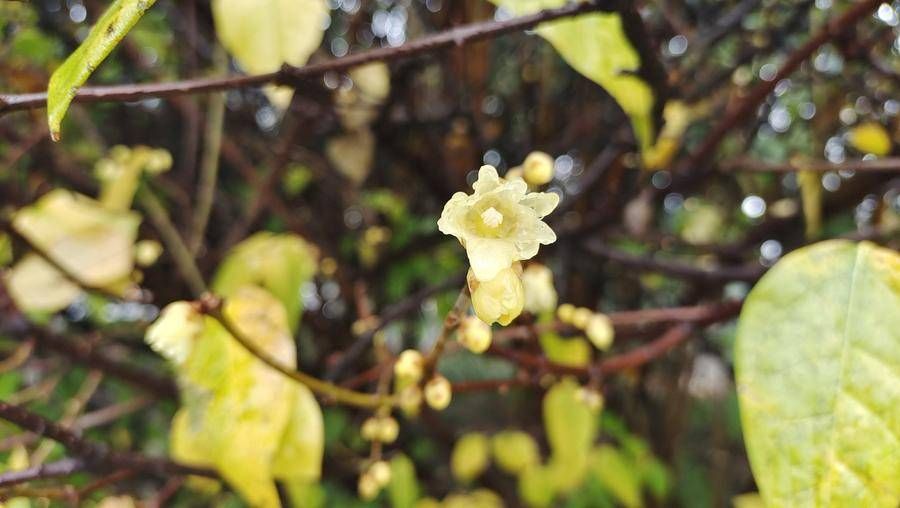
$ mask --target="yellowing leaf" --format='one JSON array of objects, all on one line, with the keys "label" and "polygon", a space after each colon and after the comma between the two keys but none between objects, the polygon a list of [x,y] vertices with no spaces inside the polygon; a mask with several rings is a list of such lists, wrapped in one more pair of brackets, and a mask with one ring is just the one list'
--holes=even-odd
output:
[{"label": "yellowing leaf", "polygon": [[891,150],[891,140],[887,131],[881,124],[874,122],[869,122],[858,125],[852,128],[849,133],[849,143],[857,150],[864,153],[870,153],[879,156],[884,156],[889,154]]},{"label": "yellowing leaf", "polygon": [[[321,411],[309,390],[272,369],[249,353],[213,318],[204,317],[204,328],[201,334],[188,334],[180,339],[188,341],[187,361],[174,364],[180,381],[182,404],[171,426],[171,455],[184,463],[214,466],[229,484],[252,506],[280,506],[273,479],[283,479],[293,484],[314,482],[319,478],[324,444],[324,434]],[[247,339],[286,365],[292,367],[296,364],[295,348],[283,306],[267,290],[254,286],[244,286],[233,291],[223,309],[226,316]],[[172,320],[154,325],[152,333],[174,329],[179,319],[190,325],[184,313],[164,312],[160,320]]]},{"label": "yellowing leaf", "polygon": [[[587,13],[575,17],[541,24],[537,27],[536,32],[550,42],[563,59],[578,72],[601,86],[614,98],[630,118],[639,145],[642,150],[648,149],[655,136],[653,122],[654,95],[650,86],[634,74],[641,66],[640,57],[628,39],[622,27],[621,19],[617,13]],[[489,0],[495,5],[504,7],[518,16],[530,14],[543,9],[562,7],[568,0]]]},{"label": "yellowing leaf", "polygon": [[468,483],[480,476],[488,466],[490,446],[487,438],[484,434],[478,433],[469,433],[460,437],[455,444],[451,456],[451,470],[455,479],[463,483]]},{"label": "yellowing leaf", "polygon": [[679,150],[682,138],[693,116],[693,112],[683,101],[673,100],[666,103],[663,112],[665,122],[656,142],[642,153],[644,169],[651,170],[666,169]]},{"label": "yellowing leaf", "polygon": [[528,433],[522,431],[508,430],[499,433],[493,436],[491,442],[493,456],[498,467],[508,473],[517,475],[540,462],[540,455],[537,443]]},{"label": "yellowing leaf", "polygon": [[57,141],[60,136],[60,124],[78,89],[88,78],[118,43],[155,2],[155,0],[115,0],[91,29],[88,35],[78,48],[56,69],[50,79],[48,87],[47,111],[51,137]]},{"label": "yellowing leaf", "polygon": [[[118,292],[133,270],[134,244],[140,219],[137,213],[125,211],[118,212],[107,210],[94,199],[59,188],[45,195],[33,205],[20,209],[13,218],[13,226],[52,259],[83,282],[92,287],[104,287]],[[81,292],[50,264],[34,255],[27,255],[14,266],[8,280],[11,293],[21,307],[26,310],[54,312],[69,305]]]},{"label": "yellowing leaf", "polygon": [[326,154],[330,162],[340,173],[354,184],[359,185],[368,177],[374,161],[375,149],[375,137],[369,129],[363,129],[334,136],[326,144]]},{"label": "yellowing leaf", "polygon": [[579,395],[581,388],[572,378],[566,378],[552,387],[543,398],[543,417],[545,430],[552,453],[551,464],[558,474],[556,486],[566,492],[580,484],[586,471],[588,460],[588,453],[597,435],[597,412],[588,406]]},{"label": "yellowing leaf", "polygon": [[866,242],[826,241],[795,251],[782,259],[762,278],[748,296],[739,321],[735,350],[736,377],[743,428],[752,469],[767,507],[842,506],[897,507],[900,499],[900,351],[900,254]]},{"label": "yellowing leaf", "polygon": [[382,62],[374,62],[350,70],[348,74],[353,84],[352,87],[341,87],[335,93],[335,105],[343,127],[350,132],[366,128],[377,117],[381,105],[387,98],[390,92],[390,76],[388,66]]},{"label": "yellowing leaf", "polygon": [[104,206],[111,210],[127,210],[131,207],[132,201],[139,185],[142,174],[145,170],[150,173],[157,173],[169,170],[172,163],[171,153],[163,149],[155,149],[144,146],[128,147],[119,145],[112,148],[107,156],[96,163],[95,173],[101,184],[99,200]]},{"label": "yellowing leaf", "polygon": [[391,471],[391,478],[388,488],[388,493],[392,508],[414,508],[421,492],[416,475],[414,463],[405,455],[401,453],[394,456],[390,461]]},{"label": "yellowing leaf", "polygon": [[556,483],[557,474],[546,466],[538,465],[527,469],[519,476],[518,485],[518,493],[525,505],[534,508],[541,508],[550,506],[556,494]]},{"label": "yellowing leaf", "polygon": [[317,250],[299,236],[290,234],[275,234],[267,232],[259,232],[236,245],[227,255],[219,267],[212,285],[213,291],[222,296],[228,297],[241,287],[251,284],[263,287],[280,300],[287,312],[287,318],[292,331],[297,329],[302,308],[302,302],[300,298],[300,287],[312,277],[317,269]]},{"label": "yellowing leaf", "polygon": [[540,335],[539,340],[542,349],[549,360],[555,363],[575,367],[580,367],[585,366],[590,362],[592,349],[591,345],[584,339],[579,337],[573,338],[564,338],[555,333],[545,333]]},{"label": "yellowing leaf", "polygon": [[[213,0],[211,6],[217,35],[220,42],[234,57],[242,68],[249,74],[259,74],[275,72],[284,64],[303,66],[321,43],[329,13],[326,0]],[[292,92],[289,88],[269,88],[266,93],[274,104],[282,110],[289,104]]]}]

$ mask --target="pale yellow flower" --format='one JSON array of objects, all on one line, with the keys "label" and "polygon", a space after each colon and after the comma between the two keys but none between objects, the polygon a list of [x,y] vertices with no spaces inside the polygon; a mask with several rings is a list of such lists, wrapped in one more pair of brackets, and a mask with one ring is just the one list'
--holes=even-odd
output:
[{"label": "pale yellow flower", "polygon": [[145,337],[147,344],[155,351],[167,359],[178,365],[183,364],[192,350],[195,342],[204,331],[204,317],[189,302],[179,301],[170,304],[163,309],[161,315],[147,330]]},{"label": "pale yellow flower", "polygon": [[549,268],[541,264],[533,263],[526,267],[523,273],[522,278],[525,294],[524,310],[536,314],[552,310],[557,306],[558,296],[553,281],[553,275]]},{"label": "pale yellow flower", "polygon": [[523,283],[515,269],[517,267],[508,267],[501,270],[494,278],[487,281],[480,281],[475,278],[472,270],[470,270],[468,280],[472,304],[476,314],[483,322],[490,324],[497,322],[504,326],[508,324],[520,314],[523,308],[525,299]]},{"label": "pale yellow flower", "polygon": [[608,350],[612,344],[614,339],[614,328],[611,321],[608,316],[600,313],[596,313],[591,316],[587,323],[585,330],[587,336],[597,349],[604,350]]},{"label": "pale yellow flower", "polygon": [[530,259],[537,254],[539,246],[553,243],[557,236],[542,219],[558,205],[559,197],[554,193],[527,192],[527,184],[521,180],[502,180],[493,166],[481,166],[477,182],[473,184],[474,192],[471,196],[459,191],[446,203],[438,223],[439,230],[446,234],[456,236],[466,249],[469,261],[475,276],[480,281],[489,281],[496,278],[501,271],[510,267],[513,262]]},{"label": "pale yellow flower", "polygon": [[488,349],[492,341],[492,331],[489,325],[485,323],[479,318],[472,316],[468,316],[463,318],[459,326],[459,331],[458,340],[462,345],[474,353],[482,353]]}]

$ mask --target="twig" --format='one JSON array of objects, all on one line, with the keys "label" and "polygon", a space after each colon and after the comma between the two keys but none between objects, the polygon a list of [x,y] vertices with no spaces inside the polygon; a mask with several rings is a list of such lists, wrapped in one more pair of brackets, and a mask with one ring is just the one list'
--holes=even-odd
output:
[{"label": "twig", "polygon": [[200,310],[220,323],[225,330],[243,347],[251,354],[267,365],[291,379],[308,387],[314,392],[340,403],[361,407],[373,408],[388,404],[393,404],[393,397],[353,391],[319,379],[285,365],[247,338],[229,318],[224,314],[222,300],[212,295],[207,294],[200,302]]},{"label": "twig", "polygon": [[592,241],[584,243],[584,248],[590,253],[601,256],[639,270],[661,272],[675,277],[708,282],[718,282],[739,281],[754,282],[760,278],[766,269],[760,266],[701,268],[690,264],[668,260],[658,259],[648,256],[633,255],[610,247],[599,241]]},{"label": "twig", "polygon": [[[692,182],[708,173],[709,163],[719,145],[732,128],[749,118],[755,118],[754,110],[775,88],[783,80],[792,74],[820,47],[852,26],[880,5],[883,0],[861,0],[850,7],[842,14],[828,23],[803,45],[792,53],[770,80],[761,82],[739,101],[736,106],[727,111],[722,119],[705,138],[702,144],[682,162],[674,172],[676,174],[686,174],[686,178],[673,182],[673,188]],[[696,172],[695,168],[706,168]]]},{"label": "twig", "polygon": [[[226,98],[224,91],[210,95],[209,99],[205,130],[203,153],[201,158],[196,207],[193,219],[191,235],[189,237],[189,249],[192,254],[196,255],[201,248],[213,203],[216,187],[219,165],[220,149],[222,145]],[[214,56],[215,69],[227,69],[227,58],[222,48],[217,46]]]},{"label": "twig", "polygon": [[212,470],[179,464],[165,459],[148,457],[134,452],[112,452],[103,444],[93,442],[83,438],[71,431],[35,413],[29,411],[19,406],[0,401],[0,417],[24,429],[59,442],[72,454],[83,460],[86,468],[93,471],[106,471],[120,469],[136,469],[152,473],[162,477],[169,475],[196,475],[217,478],[217,474]]},{"label": "twig", "polygon": [[81,459],[75,458],[67,458],[61,460],[17,471],[10,471],[0,474],[0,488],[6,487],[31,481],[48,479],[66,476],[85,470],[85,463]]},{"label": "twig", "polygon": [[879,159],[867,160],[855,160],[838,163],[833,163],[825,161],[816,161],[804,162],[800,166],[789,163],[768,163],[747,158],[741,158],[724,161],[718,165],[720,169],[727,172],[760,172],[791,173],[805,170],[817,172],[845,171],[880,172],[900,172],[900,156]]},{"label": "twig", "polygon": [[162,238],[177,268],[187,284],[194,297],[199,298],[206,290],[206,285],[190,251],[176,228],[170,219],[166,209],[156,196],[146,188],[140,188],[137,194],[138,203],[147,214]]},{"label": "twig", "polygon": [[[458,46],[530,28],[542,22],[595,11],[610,11],[614,2],[603,0],[589,0],[584,2],[573,2],[558,8],[545,10],[529,15],[502,21],[494,21],[470,24],[418,39],[398,47],[379,48],[320,63],[297,67],[285,65],[278,71],[259,75],[193,79],[171,82],[81,88],[75,96],[72,102],[128,102],[153,97],[162,98],[186,94],[217,91],[271,84],[301,86],[306,79],[323,75],[329,72],[338,72],[376,61],[389,61],[415,57],[445,48]],[[12,111],[43,107],[46,103],[46,92],[23,94],[0,94],[0,115]]]}]

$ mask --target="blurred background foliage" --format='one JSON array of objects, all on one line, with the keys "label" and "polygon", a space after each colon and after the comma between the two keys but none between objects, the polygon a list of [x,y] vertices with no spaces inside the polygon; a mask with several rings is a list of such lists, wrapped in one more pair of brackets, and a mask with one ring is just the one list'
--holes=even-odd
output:
[{"label": "blurred background foliage", "polygon": [[[447,197],[471,183],[480,164],[493,164],[504,174],[537,148],[554,156],[554,178],[547,188],[564,198],[550,222],[560,239],[542,252],[541,261],[552,269],[560,301],[609,312],[743,298],[749,281],[646,271],[592,248],[593,238],[615,253],[710,266],[766,267],[811,239],[843,236],[897,243],[900,183],[888,174],[835,169],[810,176],[769,171],[775,165],[849,161],[896,154],[900,126],[900,37],[897,2],[881,4],[876,13],[821,48],[722,143],[717,170],[692,187],[673,188],[672,159],[702,142],[722,110],[756,82],[771,80],[780,64],[846,2],[839,0],[694,0],[636,2],[653,52],[662,64],[673,100],[653,120],[664,127],[651,159],[638,157],[628,117],[603,89],[570,68],[549,43],[527,31],[390,64],[390,87],[367,124],[373,153],[360,155],[367,142],[358,137],[337,145],[351,111],[368,107],[338,94],[355,86],[349,76],[330,72],[299,92],[283,115],[259,89],[227,91],[219,178],[206,235],[195,253],[203,277],[212,277],[230,248],[256,230],[298,233],[320,253],[318,273],[299,292],[298,368],[327,377],[363,327],[369,299],[381,314],[412,304],[412,311],[378,332],[390,351],[430,347],[462,281],[466,263],[457,242],[437,232],[436,220]],[[393,482],[375,502],[357,499],[358,462],[370,449],[358,432],[365,413],[324,403],[325,451],[321,486],[303,496],[311,505],[408,507],[423,497],[442,499],[446,506],[491,506],[497,496],[509,505],[627,506],[750,506],[754,499],[734,497],[755,490],[743,445],[731,370],[734,323],[724,322],[698,332],[698,339],[651,365],[603,380],[604,410],[565,418],[557,434],[571,437],[582,417],[590,439],[577,447],[591,473],[552,499],[554,443],[544,390],[552,384],[457,393],[449,410],[403,420],[401,438],[389,450]],[[209,95],[72,106],[59,143],[50,143],[41,111],[19,112],[0,117],[0,190],[4,212],[26,206],[58,187],[95,195],[101,187],[92,170],[114,145],[159,147],[171,153],[172,169],[146,179],[180,232],[189,233]],[[175,401],[151,398],[133,387],[28,344],[0,336],[0,399],[22,404],[54,421],[65,421],[111,447],[165,456]],[[209,2],[159,0],[92,78],[91,84],[143,83],[214,74],[217,46]],[[139,268],[140,285],[154,303],[118,302],[83,293],[60,312],[31,316],[124,362],[164,374],[168,368],[141,340],[163,304],[191,295],[167,249],[154,264]],[[75,48],[106,5],[98,0],[38,0],[0,2],[0,89],[9,93],[43,91],[51,72]],[[483,0],[329,0],[330,21],[312,63],[375,47],[391,47],[460,24],[511,16]],[[86,492],[86,505],[127,506],[126,494],[151,506],[242,506],[240,498],[226,489],[203,493],[133,475],[106,486],[81,473],[70,484]],[[511,362],[458,350],[444,355],[439,368],[453,383],[513,377],[517,369]],[[48,460],[64,457],[63,450],[3,422],[0,427],[0,461],[13,469],[25,453]],[[521,460],[548,463],[525,479],[500,465]],[[376,362],[366,354],[338,378],[355,382]],[[618,340],[613,351],[662,331],[651,325]],[[157,227],[145,220],[137,237],[166,244]],[[495,444],[509,428],[525,432],[513,447]],[[810,202],[820,202],[820,226],[810,229]],[[3,237],[0,263],[13,260],[12,242]],[[538,457],[501,457],[504,447],[526,454],[534,447]],[[551,336],[540,341],[548,357],[554,353]],[[48,502],[19,500],[9,506],[41,506]],[[260,182],[275,174],[275,189],[262,189]]]}]

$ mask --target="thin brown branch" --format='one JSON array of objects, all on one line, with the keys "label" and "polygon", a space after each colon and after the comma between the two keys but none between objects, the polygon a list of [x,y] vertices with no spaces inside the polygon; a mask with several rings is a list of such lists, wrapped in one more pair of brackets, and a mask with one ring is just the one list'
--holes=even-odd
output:
[{"label": "thin brown branch", "polygon": [[60,425],[22,407],[2,401],[0,401],[0,417],[26,430],[58,442],[66,448],[68,452],[83,460],[86,468],[91,471],[102,472],[120,469],[136,469],[164,477],[171,475],[195,475],[216,478],[217,474],[212,470],[179,464],[166,459],[149,457],[135,452],[117,452],[109,450],[106,445],[87,440]]},{"label": "thin brown branch", "polygon": [[0,474],[0,488],[4,488],[19,484],[37,480],[43,480],[67,476],[80,472],[85,470],[85,463],[81,459],[73,458],[67,458],[61,460],[32,467],[17,471],[10,471]]},{"label": "thin brown branch", "polygon": [[873,172],[900,172],[900,157],[890,157],[881,159],[865,160],[855,160],[838,163],[833,163],[825,161],[811,161],[800,164],[784,163],[769,163],[747,158],[740,158],[724,161],[718,165],[720,169],[727,172],[756,172],[789,173],[801,171],[827,172],[848,171]]},{"label": "thin brown branch", "polygon": [[[583,2],[573,2],[558,8],[545,10],[529,15],[502,21],[494,21],[470,24],[421,38],[398,47],[379,48],[320,63],[297,67],[286,65],[276,72],[249,76],[234,76],[211,78],[202,78],[171,82],[81,88],[75,96],[72,102],[128,102],[154,97],[162,98],[182,95],[275,84],[301,87],[307,79],[324,75],[329,72],[338,72],[376,61],[390,61],[415,57],[446,48],[463,45],[534,27],[540,23],[594,11],[610,11],[614,2],[606,0],[590,0]],[[42,92],[25,94],[0,94],[0,115],[12,111],[45,107],[47,94]]]}]

